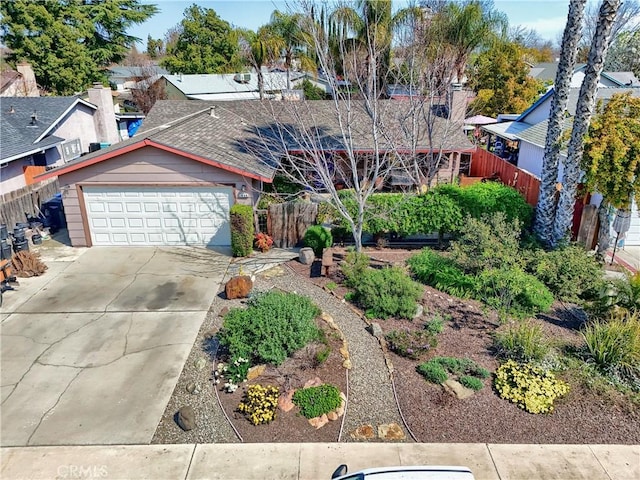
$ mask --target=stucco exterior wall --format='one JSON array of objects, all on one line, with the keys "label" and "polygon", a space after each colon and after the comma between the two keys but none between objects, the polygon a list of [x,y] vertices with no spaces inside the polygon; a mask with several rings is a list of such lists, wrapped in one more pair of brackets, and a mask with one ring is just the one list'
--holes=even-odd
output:
[{"label": "stucco exterior wall", "polygon": [[197,185],[218,184],[234,186],[237,192],[245,185],[249,196],[246,200],[235,200],[241,203],[250,202],[254,196],[252,179],[151,147],[146,147],[60,176],[59,181],[63,195],[63,200],[70,239],[73,246],[89,246],[89,240],[84,229],[81,195],[82,185],[147,185],[151,186],[186,185]]},{"label": "stucco exterior wall", "polygon": [[63,118],[57,127],[51,133],[56,136],[69,140],[79,138],[81,143],[82,152],[88,152],[90,143],[98,142],[96,134],[96,127],[94,121],[95,110],[85,105],[79,103],[76,107]]},{"label": "stucco exterior wall", "polygon": [[5,194],[23,187],[26,185],[25,179],[23,173],[23,166],[31,165],[30,157],[16,160],[4,165],[0,169],[0,194]]}]

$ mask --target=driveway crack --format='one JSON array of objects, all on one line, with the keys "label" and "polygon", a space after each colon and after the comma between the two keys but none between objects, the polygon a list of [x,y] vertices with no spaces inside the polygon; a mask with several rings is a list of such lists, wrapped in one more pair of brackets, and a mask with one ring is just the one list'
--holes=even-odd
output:
[{"label": "driveway crack", "polygon": [[34,430],[30,435],[26,443],[27,446],[29,446],[32,438],[39,428],[42,423],[44,419],[58,404],[63,396],[75,380],[82,372],[80,369],[69,382],[65,388],[60,394],[57,399],[54,405],[52,406],[43,414]]},{"label": "driveway crack", "polygon": [[124,292],[136,281],[141,270],[151,262],[158,252],[158,248],[155,248],[153,253],[146,262],[139,267],[133,275],[131,281],[121,289],[118,293],[104,308],[104,312],[108,312],[109,308],[122,294]]}]

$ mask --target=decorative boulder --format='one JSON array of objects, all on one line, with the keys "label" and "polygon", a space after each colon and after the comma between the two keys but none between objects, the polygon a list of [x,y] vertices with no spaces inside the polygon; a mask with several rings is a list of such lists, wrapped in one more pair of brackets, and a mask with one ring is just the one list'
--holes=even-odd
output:
[{"label": "decorative boulder", "polygon": [[247,298],[253,287],[253,282],[249,276],[237,276],[232,278],[226,283],[225,288],[225,292],[227,299]]},{"label": "decorative boulder", "polygon": [[191,406],[182,406],[178,412],[177,417],[177,424],[185,431],[193,430],[196,426],[195,414]]},{"label": "decorative boulder", "polygon": [[314,261],[315,259],[315,255],[312,248],[307,247],[300,249],[299,257],[299,261],[303,264],[307,265],[311,265]]}]

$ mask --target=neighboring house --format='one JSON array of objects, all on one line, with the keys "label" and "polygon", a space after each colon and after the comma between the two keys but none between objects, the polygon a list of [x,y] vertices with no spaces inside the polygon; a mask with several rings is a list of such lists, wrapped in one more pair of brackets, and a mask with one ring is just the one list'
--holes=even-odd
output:
[{"label": "neighboring house", "polygon": [[[482,126],[481,129],[490,134],[494,140],[489,142],[493,145],[510,143],[515,146],[510,159],[517,167],[529,172],[538,177],[542,177],[542,170],[545,144],[552,97],[555,90],[551,89],[514,121]],[[640,97],[640,88],[598,88],[597,99],[605,102],[614,95],[629,92],[635,97]],[[634,204],[633,209],[634,213],[631,227],[626,240],[626,245],[640,245],[640,217]],[[567,112],[569,117],[565,127],[569,132],[579,96],[579,88],[572,88],[570,93]],[[558,172],[558,182],[562,181],[563,171],[563,163],[566,158],[567,153],[566,145],[560,152],[561,159]],[[494,152],[503,158],[508,158],[505,150]],[[599,201],[600,196],[594,196],[594,201]]]},{"label": "neighboring house", "polygon": [[[254,100],[259,99],[259,92],[257,75],[254,71],[249,73],[225,74],[192,74],[162,75],[159,81],[163,82],[167,100],[196,100],[219,101],[244,100]],[[264,90],[267,98],[278,98],[282,91],[287,89],[287,72],[276,71],[272,72],[264,71],[263,75],[264,79]],[[298,86],[307,75],[300,72],[290,72],[290,78],[292,87]]]},{"label": "neighboring house", "polygon": [[[640,82],[632,72],[602,72],[598,87],[603,88],[632,87],[640,87]],[[558,62],[546,62],[536,64],[531,67],[529,75],[533,78],[544,82],[551,85],[555,82],[558,66]],[[571,82],[571,88],[580,88],[585,74],[586,64],[580,64],[575,67]]]},{"label": "neighboring house", "polygon": [[94,148],[100,148],[100,144],[106,145],[116,143],[121,139],[112,101],[111,90],[99,84],[88,90],[88,101],[76,96],[64,97],[0,97],[0,123],[2,135],[0,149],[0,192],[4,194],[20,189],[30,183],[30,176],[25,174],[29,166],[49,168],[71,161]]},{"label": "neighboring house", "polygon": [[161,67],[153,65],[145,66],[121,66],[117,65],[109,68],[108,72],[108,79],[109,83],[118,92],[127,92],[132,88],[136,88],[137,83],[143,79],[151,77],[157,80],[161,76],[169,73],[168,71]]},{"label": "neighboring house", "polygon": [[0,97],[40,97],[40,92],[36,80],[35,75],[29,63],[20,62],[16,66],[16,71],[8,68],[0,72]]},{"label": "neighboring house", "polygon": [[[156,103],[146,119],[141,131],[133,138],[65,164],[38,177],[43,180],[57,176],[62,190],[70,239],[73,246],[114,245],[191,245],[230,246],[229,208],[235,203],[256,204],[263,182],[270,183],[275,173],[276,159],[282,158],[284,147],[274,125],[274,117],[288,125],[296,125],[294,119],[309,115],[313,116],[317,130],[322,133],[322,149],[339,161],[343,149],[341,131],[331,113],[333,101],[295,102],[217,102],[162,100]],[[447,178],[457,173],[461,155],[474,149],[462,132],[460,127],[448,133],[440,129],[439,148],[450,156],[445,169]],[[373,144],[365,129],[354,128],[353,144],[359,154],[371,155]],[[402,102],[388,103],[389,115],[398,113]],[[286,147],[291,153],[300,149],[300,144],[291,139]],[[419,152],[429,152],[423,135],[419,140]]]}]

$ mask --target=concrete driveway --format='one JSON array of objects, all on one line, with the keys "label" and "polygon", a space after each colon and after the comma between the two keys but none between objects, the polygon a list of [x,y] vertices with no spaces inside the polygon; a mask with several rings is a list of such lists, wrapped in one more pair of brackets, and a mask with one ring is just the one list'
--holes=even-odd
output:
[{"label": "concrete driveway", "polygon": [[0,442],[1,446],[112,444],[142,444],[150,442],[209,307],[229,266],[230,256],[199,248],[139,248],[95,247],[76,251],[71,255],[49,256],[48,271],[41,277],[22,280],[18,291],[5,293],[0,319],[1,363],[1,431]]}]

